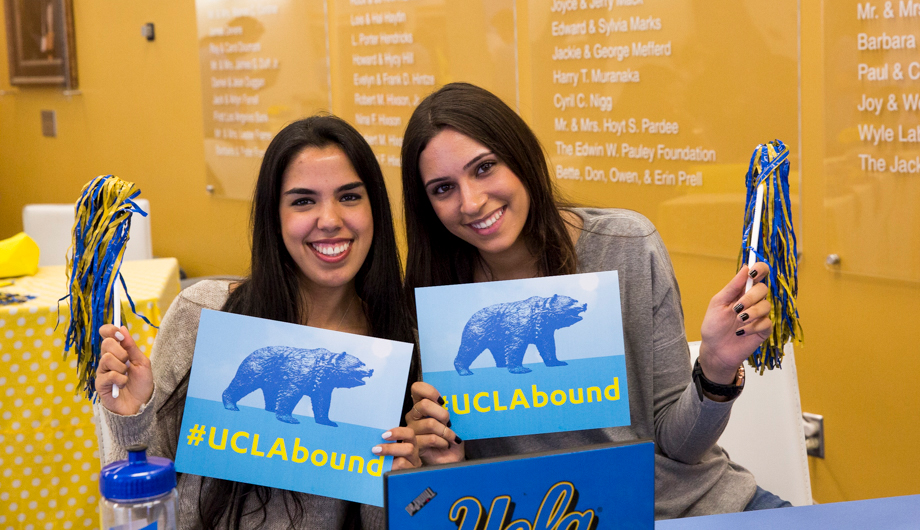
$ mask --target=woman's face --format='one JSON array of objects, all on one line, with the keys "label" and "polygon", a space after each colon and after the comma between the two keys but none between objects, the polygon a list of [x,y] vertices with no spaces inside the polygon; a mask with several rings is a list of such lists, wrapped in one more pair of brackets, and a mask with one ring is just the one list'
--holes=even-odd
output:
[{"label": "woman's face", "polygon": [[308,288],[331,288],[344,286],[351,283],[367,257],[373,238],[373,226],[371,206],[365,186],[339,146],[331,145],[322,148],[308,147],[295,156],[283,173],[279,210],[282,237],[286,248],[307,281]]},{"label": "woman's face", "polygon": [[525,244],[521,235],[529,213],[529,195],[519,178],[485,146],[473,139],[453,129],[444,129],[431,140],[420,155],[419,166],[425,191],[438,218],[451,233],[474,246],[486,257],[490,255],[497,256],[510,250],[520,250]]}]

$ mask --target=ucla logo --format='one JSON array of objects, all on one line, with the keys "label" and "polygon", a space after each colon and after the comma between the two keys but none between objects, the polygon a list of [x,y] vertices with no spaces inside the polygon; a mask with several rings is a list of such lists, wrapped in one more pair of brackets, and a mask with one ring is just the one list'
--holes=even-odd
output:
[{"label": "ucla logo", "polygon": [[580,304],[575,299],[557,294],[549,298],[534,296],[522,301],[494,304],[476,312],[465,325],[459,350],[454,362],[455,368],[460,376],[474,375],[469,365],[488,348],[498,367],[507,367],[508,371],[515,374],[528,373],[532,370],[523,366],[524,356],[529,344],[534,344],[547,367],[567,366],[567,362],[557,359],[554,334],[556,330],[568,327],[582,320],[581,313],[587,311],[587,304]]},{"label": "ucla logo", "polygon": [[295,424],[300,422],[291,414],[303,396],[310,396],[315,423],[334,427],[338,425],[328,418],[332,393],[335,388],[350,388],[365,385],[364,379],[373,376],[374,369],[368,369],[360,359],[344,352],[334,353],[324,348],[306,349],[283,346],[271,346],[258,349],[245,358],[240,365],[234,378],[222,395],[222,403],[227,410],[238,411],[237,402],[259,388],[263,392],[266,411],[274,413],[279,421]]},{"label": "ucla logo", "polygon": [[518,519],[505,525],[511,503],[511,497],[506,495],[495,498],[486,516],[484,525],[482,527],[483,507],[477,498],[469,496],[458,499],[450,509],[449,519],[458,525],[458,530],[476,530],[482,528],[486,530],[587,530],[594,527],[596,516],[594,510],[574,511],[573,502],[577,491],[571,482],[559,482],[551,487],[546,493],[534,520]]}]

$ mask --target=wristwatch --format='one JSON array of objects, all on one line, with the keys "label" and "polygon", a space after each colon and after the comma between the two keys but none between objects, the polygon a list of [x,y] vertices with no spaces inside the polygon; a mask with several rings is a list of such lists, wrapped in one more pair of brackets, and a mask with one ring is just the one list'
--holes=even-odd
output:
[{"label": "wristwatch", "polygon": [[743,366],[739,366],[735,380],[732,384],[726,385],[713,382],[707,379],[704,375],[698,358],[694,365],[692,373],[692,378],[697,390],[700,400],[703,401],[704,397],[704,391],[710,394],[729,398],[729,400],[736,398],[742,391],[744,387],[745,377],[745,372]]}]

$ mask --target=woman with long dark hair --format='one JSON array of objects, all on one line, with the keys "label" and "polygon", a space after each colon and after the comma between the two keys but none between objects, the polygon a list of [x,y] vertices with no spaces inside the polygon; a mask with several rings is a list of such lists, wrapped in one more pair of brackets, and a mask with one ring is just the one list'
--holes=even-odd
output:
[{"label": "woman with long dark hair", "polygon": [[[147,443],[150,453],[175,458],[201,310],[207,308],[256,317],[413,343],[415,338],[404,295],[388,197],[379,165],[369,145],[354,128],[334,116],[314,116],[288,125],[274,137],[264,155],[251,207],[252,253],[250,275],[241,281],[202,281],[183,291],[164,317],[149,360],[139,351],[125,327],[103,326],[100,331],[104,339],[95,383],[117,451],[104,456],[105,461],[124,458],[125,447],[138,442]],[[307,528],[312,529],[383,528],[382,509],[318,496],[184,474],[178,479],[180,528]],[[392,456],[394,469],[420,466],[413,430],[398,426],[383,433],[386,440],[406,443],[383,443],[372,448],[373,453]],[[414,359],[409,382],[417,380],[418,363]],[[121,387],[119,398],[112,397],[112,385]]]},{"label": "woman with long dark hair", "polygon": [[423,381],[412,385],[413,406],[404,417],[416,433],[420,456],[428,464],[575,447],[602,442],[653,439],[656,447],[656,519],[782,506],[785,502],[757,487],[752,474],[733,462],[716,443],[727,423],[732,401],[743,387],[743,362],[771,332],[766,286],[758,281],[748,293],[743,292],[747,277],[763,280],[769,271],[765,263],[745,267],[712,299],[704,319],[698,365],[691,371],[679,292],[667,251],[652,223],[630,210],[575,208],[558,201],[542,147],[533,132],[517,114],[492,93],[469,84],[452,83],[423,99],[407,124],[402,151],[403,189],[409,253],[406,274],[407,295],[417,287],[615,270],[619,274],[631,420],[631,426],[462,442],[448,426],[450,417],[437,390]]}]

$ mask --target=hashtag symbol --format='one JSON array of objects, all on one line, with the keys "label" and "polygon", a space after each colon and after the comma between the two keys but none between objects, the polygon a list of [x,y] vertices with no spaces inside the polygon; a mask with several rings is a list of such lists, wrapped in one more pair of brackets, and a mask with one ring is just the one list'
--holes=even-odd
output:
[{"label": "hashtag symbol", "polygon": [[197,446],[199,442],[203,440],[203,436],[207,427],[197,424],[192,428],[190,429],[190,433],[188,436],[188,445],[193,445]]}]

